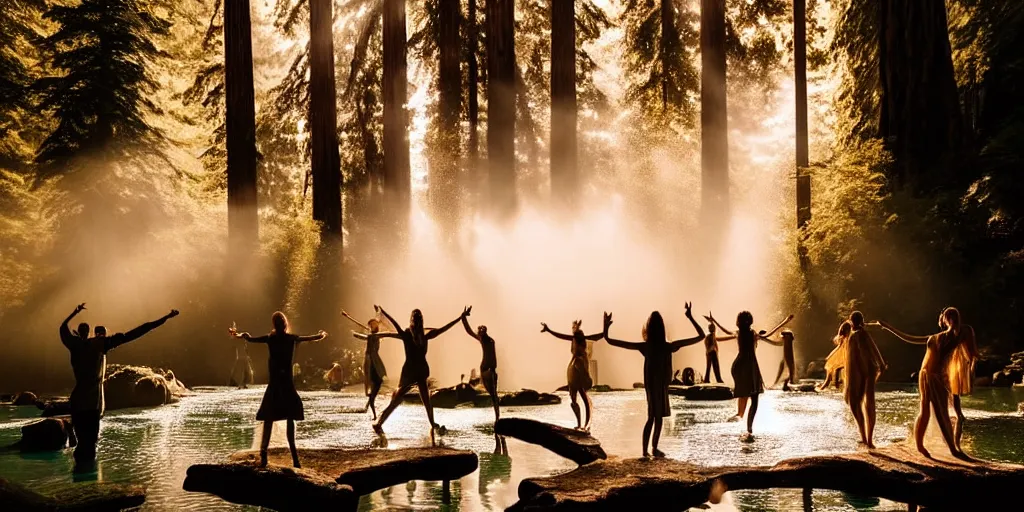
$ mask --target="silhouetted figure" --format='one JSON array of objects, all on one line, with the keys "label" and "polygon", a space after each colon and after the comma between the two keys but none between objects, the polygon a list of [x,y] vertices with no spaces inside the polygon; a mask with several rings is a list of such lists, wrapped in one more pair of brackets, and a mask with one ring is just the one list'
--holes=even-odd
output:
[{"label": "silhouetted figure", "polygon": [[290,333],[287,317],[279,310],[272,315],[273,330],[267,335],[254,338],[247,332],[238,333],[235,328],[228,329],[231,335],[245,340],[250,343],[261,343],[267,345],[269,354],[268,363],[269,381],[255,419],[264,422],[260,449],[261,467],[265,467],[267,463],[267,450],[270,440],[274,421],[287,420],[287,438],[293,461],[294,467],[300,467],[294,436],[295,432],[294,421],[305,419],[302,401],[296,390],[293,380],[293,361],[295,346],[298,342],[319,341],[327,337],[327,333],[322,330],[316,335],[301,336]]},{"label": "silhouetted figure", "polygon": [[720,373],[720,369],[718,345],[718,341],[716,335],[716,328],[714,324],[709,322],[708,327],[708,332],[704,339],[706,362],[706,369],[703,379],[703,383],[709,383],[713,369],[716,381],[719,384],[723,383]]},{"label": "silhouetted figure", "polygon": [[680,376],[681,370],[676,369],[673,373],[670,385],[679,385],[679,386],[683,385],[683,381],[680,378]]},{"label": "silhouetted figure", "polygon": [[[917,448],[925,457],[931,457],[923,443],[925,432],[933,409],[941,433],[953,456],[966,460],[971,460],[961,449],[949,413],[949,406],[952,391],[970,392],[970,388],[963,385],[964,367],[968,373],[976,355],[976,343],[972,327],[962,324],[959,312],[956,308],[948,307],[940,315],[941,332],[927,336],[916,336],[905,334],[883,321],[873,323],[881,326],[906,342],[926,345],[926,351],[919,373],[919,392],[921,399],[921,406],[914,431]],[[962,435],[962,411],[957,408],[957,413]]]},{"label": "silhouetted figure", "polygon": [[886,364],[874,340],[866,330],[862,313],[854,310],[849,319],[853,330],[847,342],[845,389],[845,398],[850,407],[861,436],[861,443],[873,449],[873,433],[876,417],[875,392],[875,384],[886,367]]},{"label": "silhouetted figure", "polygon": [[738,329],[735,335],[716,321],[712,315],[706,318],[729,336],[717,337],[717,341],[737,340],[739,350],[731,368],[732,376],[734,380],[734,395],[737,399],[738,405],[738,412],[729,421],[737,421],[743,418],[749,400],[750,404],[749,416],[747,418],[747,439],[752,438],[752,427],[759,403],[759,396],[764,390],[764,385],[756,355],[757,341],[772,336],[794,317],[791,315],[770,332],[762,335],[752,329],[753,319],[752,314],[746,310],[737,315],[736,325]]},{"label": "silhouetted figure", "polygon": [[[542,333],[549,333],[559,339],[573,342],[571,348],[572,357],[567,368],[567,381],[571,402],[571,407],[577,420],[577,429],[588,430],[590,425],[592,404],[587,393],[594,384],[589,372],[589,358],[587,352],[587,341],[597,341],[603,337],[603,333],[585,335],[581,329],[581,320],[574,320],[572,324],[572,335],[563,334],[550,330],[547,324],[542,322]],[[586,416],[586,423],[582,425],[579,405],[577,399],[577,395],[582,395]]]},{"label": "silhouetted figure", "polygon": [[252,367],[252,362],[247,350],[247,343],[243,342],[235,347],[236,358],[229,381],[229,385],[235,386],[239,389],[245,389],[250,384],[254,383],[254,371]]},{"label": "silhouetted figure", "polygon": [[497,393],[497,387],[498,375],[496,369],[497,365],[494,339],[489,336],[486,325],[479,325],[475,333],[469,324],[466,316],[462,316],[462,323],[467,333],[479,342],[482,350],[482,358],[480,366],[480,378],[491,399],[496,422],[500,417],[499,399]]},{"label": "silhouetted figure", "polygon": [[695,372],[692,367],[688,367],[683,370],[682,375],[682,384],[685,386],[692,386],[696,384],[696,376]]},{"label": "silhouetted figure", "polygon": [[91,470],[95,462],[100,423],[105,408],[103,384],[105,373],[106,353],[119,346],[139,338],[154,329],[162,325],[165,321],[178,315],[178,311],[174,310],[157,320],[143,324],[125,333],[118,333],[108,337],[105,328],[97,325],[94,337],[89,338],[90,326],[86,323],[79,324],[77,332],[72,333],[67,324],[86,307],[82,302],[62,323],[59,330],[61,341],[70,353],[70,359],[76,383],[69,400],[72,422],[78,442],[74,452],[75,472],[86,472]]},{"label": "silhouetted figure", "polygon": [[399,385],[393,394],[391,401],[373,426],[374,431],[379,435],[383,434],[382,425],[401,402],[403,397],[413,386],[417,386],[431,427],[430,435],[433,444],[435,438],[435,430],[440,430],[440,426],[435,423],[430,400],[430,393],[427,380],[430,372],[426,357],[429,341],[443,334],[470,313],[472,307],[467,307],[460,316],[439,329],[425,330],[422,313],[418,308],[411,312],[409,328],[402,328],[396,320],[379,306],[374,305],[375,310],[384,315],[393,325],[398,333],[380,333],[379,337],[398,338],[402,340],[406,358],[402,368]]},{"label": "silhouetted figure", "polygon": [[354,338],[366,341],[366,346],[364,358],[364,391],[368,397],[367,408],[371,410],[374,420],[377,419],[375,401],[386,376],[386,370],[383,362],[379,354],[380,340],[380,322],[375,318],[370,319],[365,326],[342,310],[344,316],[363,329],[365,333],[353,333]]},{"label": "silhouetted figure", "polygon": [[830,384],[834,384],[837,389],[839,386],[839,373],[846,365],[846,344],[852,332],[852,324],[848,321],[844,321],[840,326],[836,336],[833,339],[834,348],[827,357],[824,365],[826,373],[825,379],[818,387],[819,390],[825,390]]},{"label": "silhouetted figure", "polygon": [[331,367],[324,375],[324,379],[328,384],[329,389],[333,391],[340,391],[344,385],[344,370],[338,362],[334,362]]},{"label": "silhouetted figure", "polygon": [[681,348],[701,342],[705,336],[704,331],[692,316],[690,303],[685,304],[686,315],[698,332],[696,337],[668,342],[664,323],[659,311],[652,312],[642,330],[643,342],[629,342],[612,339],[609,335],[609,328],[612,323],[612,313],[605,313],[603,335],[609,344],[617,347],[640,351],[644,356],[644,382],[647,401],[647,412],[648,418],[643,431],[643,457],[650,456],[647,449],[653,427],[653,441],[651,445],[655,457],[665,457],[658,448],[664,417],[670,416],[671,412],[668,396],[669,378],[672,371],[672,354]]},{"label": "silhouetted figure", "polygon": [[[780,363],[778,373],[772,387],[776,387],[781,380],[784,391],[789,391],[789,384],[797,382],[797,376],[795,362],[795,357],[793,344],[794,340],[794,334],[788,329],[781,332],[781,341],[766,339],[767,342],[776,346],[782,346],[784,351],[783,359]],[[783,376],[788,369],[788,374],[783,381]]]}]

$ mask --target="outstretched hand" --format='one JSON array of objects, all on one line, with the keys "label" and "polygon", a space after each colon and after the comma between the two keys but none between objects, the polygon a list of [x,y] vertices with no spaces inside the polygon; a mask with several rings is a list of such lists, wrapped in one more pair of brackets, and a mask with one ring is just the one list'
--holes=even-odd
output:
[{"label": "outstretched hand", "polygon": [[685,306],[685,316],[692,319],[692,303],[686,301]]},{"label": "outstretched hand", "polygon": [[374,307],[375,314],[376,313],[380,313],[382,310],[381,306],[375,304],[373,307]]},{"label": "outstretched hand", "polygon": [[468,306],[466,307],[465,307],[463,312],[462,315],[463,318],[468,317],[470,316],[471,312],[472,306]]},{"label": "outstretched hand", "polygon": [[327,331],[321,330],[318,333],[318,334],[321,338],[322,339],[326,338],[328,335]]},{"label": "outstretched hand", "polygon": [[610,326],[613,322],[612,317],[612,313],[608,312],[604,312],[603,320],[604,332],[607,333]]},{"label": "outstretched hand", "polygon": [[168,318],[169,319],[179,315],[179,311],[175,309],[172,309],[166,318]]},{"label": "outstretched hand", "polygon": [[541,332],[544,333],[549,332],[550,330],[547,324],[543,322],[541,322],[542,328]]},{"label": "outstretched hand", "polygon": [[85,303],[82,303],[77,306],[75,311],[76,313],[86,309]]}]

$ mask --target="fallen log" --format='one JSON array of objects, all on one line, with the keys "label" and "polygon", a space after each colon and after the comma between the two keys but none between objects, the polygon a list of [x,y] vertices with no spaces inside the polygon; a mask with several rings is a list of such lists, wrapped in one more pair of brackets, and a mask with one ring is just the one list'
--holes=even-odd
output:
[{"label": "fallen log", "polygon": [[281,511],[328,510],[353,511],[357,509],[359,496],[349,486],[337,484],[331,477],[318,472],[276,465],[260,468],[256,463],[248,461],[234,464],[197,464],[188,468],[183,487],[186,491],[213,494],[231,503],[259,506]]},{"label": "fallen log", "polygon": [[581,465],[608,457],[598,441],[588,433],[524,418],[502,418],[495,423],[495,433],[502,436],[512,437],[528,443],[539,445],[557,454]]},{"label": "fallen log", "polygon": [[520,501],[508,510],[622,510],[643,502],[645,510],[684,510],[707,502],[713,485],[722,485],[729,490],[783,488],[835,490],[878,497],[939,510],[982,510],[988,508],[1001,509],[1015,500],[1024,483],[1024,466],[979,461],[966,463],[945,455],[929,460],[904,443],[876,450],[844,454],[805,457],[786,460],[770,467],[704,467],[669,459],[618,459],[595,462],[560,475],[523,480],[519,488]]}]

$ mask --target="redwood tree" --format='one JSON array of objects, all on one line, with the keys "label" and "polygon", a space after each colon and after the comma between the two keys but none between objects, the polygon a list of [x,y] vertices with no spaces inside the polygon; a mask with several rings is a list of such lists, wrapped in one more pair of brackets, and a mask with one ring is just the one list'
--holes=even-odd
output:
[{"label": "redwood tree", "polygon": [[460,42],[459,37],[460,15],[460,0],[438,0],[438,77],[439,103],[436,121],[438,125],[430,170],[430,181],[429,194],[435,215],[442,219],[444,225],[451,228],[457,215],[459,190],[458,178],[460,149],[459,124],[461,113],[461,95],[462,79],[460,65]]},{"label": "redwood tree", "polygon": [[257,154],[255,138],[255,117],[250,8],[248,0],[224,1],[225,85],[228,212],[229,239],[232,250],[242,254],[246,253],[258,242],[257,193]]},{"label": "redwood tree", "polygon": [[574,202],[577,188],[577,109],[576,86],[576,44],[574,0],[551,0],[551,82],[550,165],[552,195],[570,205]]},{"label": "redwood tree", "polygon": [[[477,54],[479,29],[478,25],[477,4],[478,0],[467,0],[468,5],[467,22],[467,37],[468,41],[467,48],[467,76],[469,132],[469,145],[468,150],[471,164],[476,164],[479,148],[478,136],[479,106],[478,94],[479,76]],[[477,171],[473,168],[473,172]]]},{"label": "redwood tree", "polygon": [[514,48],[514,0],[486,0],[486,36],[488,117],[487,138],[490,196],[491,203],[500,214],[508,214],[514,209],[516,177],[515,172],[515,72],[516,66]]},{"label": "redwood tree", "polygon": [[702,208],[707,212],[727,206],[729,181],[726,88],[725,0],[701,0],[701,25],[700,38],[702,70],[701,75],[701,156],[702,178]]},{"label": "redwood tree", "polygon": [[310,0],[310,92],[309,115],[313,186],[313,219],[322,223],[322,232],[340,238],[342,231],[341,175],[337,131],[336,85],[334,68],[332,0]]},{"label": "redwood tree", "polygon": [[[383,62],[383,129],[384,184],[386,189],[396,200],[395,205],[401,208],[407,207],[410,193],[410,176],[408,122],[408,117],[405,107],[407,99],[407,45],[405,0],[383,0],[383,45],[384,49]],[[400,216],[402,212],[394,212]]]}]

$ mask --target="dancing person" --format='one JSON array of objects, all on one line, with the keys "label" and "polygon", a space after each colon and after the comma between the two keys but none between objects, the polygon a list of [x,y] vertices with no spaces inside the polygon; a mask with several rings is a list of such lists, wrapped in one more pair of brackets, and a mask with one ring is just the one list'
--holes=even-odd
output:
[{"label": "dancing person", "polygon": [[[778,385],[780,381],[783,383],[782,391],[789,391],[789,383],[796,383],[797,375],[795,367],[795,358],[793,346],[794,338],[794,333],[787,329],[781,332],[782,341],[778,342],[770,339],[766,339],[767,342],[774,345],[783,347],[783,360],[780,361],[778,373],[773,385],[773,388]],[[783,376],[786,372],[788,368],[788,374],[783,381]]]},{"label": "dancing person", "polygon": [[858,427],[862,443],[870,449],[875,448],[873,441],[873,432],[876,419],[875,384],[887,366],[875,342],[866,329],[863,314],[856,310],[848,317],[852,330],[846,344],[846,369],[844,397],[850,408]]},{"label": "dancing person", "polygon": [[378,419],[375,407],[375,402],[387,374],[385,366],[379,354],[380,340],[383,336],[380,332],[380,321],[376,318],[372,318],[364,325],[342,310],[342,315],[363,329],[364,333],[353,332],[353,337],[367,342],[364,357],[364,392],[368,398],[365,410],[371,410],[373,419]]},{"label": "dancing person", "polygon": [[704,339],[706,363],[706,370],[703,379],[703,383],[709,383],[713,369],[716,381],[719,384],[723,383],[720,373],[719,353],[718,346],[718,340],[716,336],[716,328],[714,323],[708,322],[708,332]]},{"label": "dancing person", "polygon": [[826,373],[825,380],[816,388],[822,390],[826,389],[829,385],[834,385],[837,389],[840,384],[839,372],[846,366],[846,344],[848,339],[852,332],[852,324],[847,320],[842,323],[832,341],[835,347],[827,357],[824,365]]},{"label": "dancing person", "polygon": [[321,341],[327,337],[327,333],[321,329],[316,335],[301,336],[290,333],[288,321],[284,313],[277,311],[272,316],[273,329],[267,336],[253,337],[247,332],[239,332],[233,327],[228,331],[232,336],[243,339],[249,343],[267,344],[269,354],[268,363],[269,381],[259,408],[256,414],[256,420],[264,422],[260,450],[260,467],[267,466],[267,453],[274,421],[287,420],[286,429],[287,439],[291,453],[294,467],[300,467],[294,436],[295,432],[295,421],[305,419],[302,401],[296,390],[293,380],[293,360],[296,343],[311,341]]},{"label": "dancing person", "polygon": [[[951,397],[951,379],[955,378],[959,380],[961,376],[950,376],[949,369],[954,355],[963,345],[967,353],[976,351],[973,329],[960,323],[959,311],[952,307],[944,309],[940,320],[943,331],[927,336],[915,336],[903,333],[884,321],[873,322],[872,325],[879,325],[907,343],[927,345],[919,374],[920,411],[915,424],[914,434],[917,449],[924,456],[931,457],[924,445],[924,436],[933,410],[942,436],[953,456],[965,460],[971,459],[960,449],[948,410]],[[957,383],[957,391],[964,392],[964,388]]]},{"label": "dancing person", "polygon": [[95,329],[95,337],[89,338],[90,326],[86,323],[80,323],[74,334],[69,328],[67,324],[85,308],[85,303],[81,303],[61,324],[59,331],[61,342],[69,350],[72,369],[75,377],[75,385],[69,399],[72,423],[78,443],[74,451],[75,466],[74,471],[80,473],[89,472],[94,466],[101,419],[105,409],[103,382],[105,378],[106,353],[118,347],[141,337],[180,313],[176,310],[172,310],[166,315],[154,321],[145,323],[125,333],[118,333],[108,337],[105,328],[99,325]]},{"label": "dancing person", "polygon": [[[572,342],[571,347],[572,358],[567,368],[567,381],[571,402],[571,407],[577,420],[576,429],[587,431],[590,426],[592,403],[587,393],[594,384],[589,372],[588,341],[597,341],[603,337],[603,332],[590,335],[585,335],[581,329],[582,320],[576,320],[572,322],[572,334],[568,335],[552,331],[547,324],[542,322],[542,333],[549,333],[556,338]],[[582,425],[579,405],[577,399],[577,394],[583,398],[586,422]]]},{"label": "dancing person", "polygon": [[432,406],[430,402],[430,391],[427,382],[430,372],[426,357],[429,341],[439,336],[451,328],[465,317],[470,315],[471,307],[466,307],[460,316],[438,329],[428,330],[424,328],[423,316],[419,309],[414,309],[410,316],[409,328],[402,328],[396,320],[379,306],[375,305],[375,311],[384,315],[392,324],[398,333],[378,333],[379,337],[398,338],[402,340],[406,358],[401,371],[399,386],[393,393],[391,401],[372,426],[377,435],[383,435],[383,424],[402,400],[404,395],[417,385],[431,428],[430,432],[431,442],[435,443],[435,430],[443,431],[441,426],[435,424]]},{"label": "dancing person", "polygon": [[[488,335],[488,331],[486,325],[479,325],[475,333],[468,322],[467,316],[462,316],[462,323],[468,335],[477,340],[480,344],[482,351],[482,358],[479,370],[480,374],[479,378],[483,384],[490,397],[495,415],[495,422],[500,418],[499,400],[497,393],[497,385],[498,375],[496,369],[497,365],[494,339]],[[473,376],[471,371],[470,383],[472,384],[473,380]]]},{"label": "dancing person", "polygon": [[669,380],[672,369],[672,354],[681,348],[701,342],[705,337],[704,331],[692,316],[690,303],[685,303],[686,315],[698,333],[695,337],[668,342],[663,318],[658,311],[652,312],[642,329],[642,342],[628,342],[614,339],[609,336],[609,328],[612,323],[612,313],[604,313],[604,329],[603,336],[610,345],[621,348],[640,351],[644,358],[644,386],[647,402],[647,419],[643,431],[643,457],[649,457],[648,446],[653,431],[652,451],[655,457],[666,456],[658,448],[664,417],[670,416],[671,412],[668,395]]},{"label": "dancing person", "polygon": [[766,339],[778,332],[784,325],[793,319],[793,314],[789,316],[770,332],[762,335],[752,329],[753,321],[752,313],[743,311],[737,315],[736,325],[738,329],[735,335],[719,323],[711,314],[706,319],[714,324],[728,336],[717,340],[722,341],[736,338],[739,350],[737,356],[732,365],[731,371],[734,381],[734,395],[737,399],[738,413],[728,421],[738,421],[743,418],[749,401],[750,405],[749,414],[747,418],[747,434],[743,437],[747,440],[752,440],[752,427],[759,403],[759,396],[764,390],[764,385],[756,355],[756,348],[758,339]]},{"label": "dancing person", "polygon": [[236,359],[232,369],[229,385],[237,386],[238,389],[246,389],[248,385],[254,383],[254,371],[252,366],[252,362],[247,350],[248,343],[242,342],[235,347]]}]

